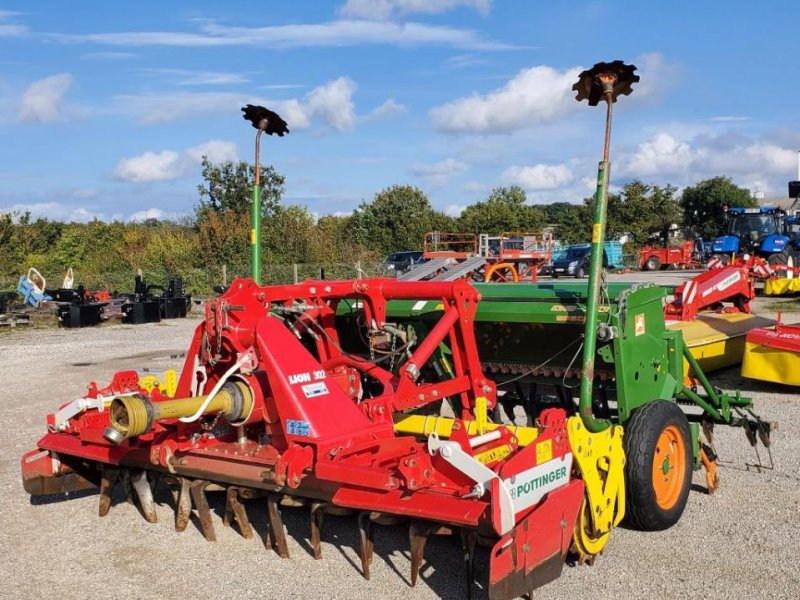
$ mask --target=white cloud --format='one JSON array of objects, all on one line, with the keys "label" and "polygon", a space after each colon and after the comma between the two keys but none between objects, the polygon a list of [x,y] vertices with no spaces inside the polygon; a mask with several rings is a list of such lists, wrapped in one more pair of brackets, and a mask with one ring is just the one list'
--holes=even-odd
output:
[{"label": "white cloud", "polygon": [[633,61],[637,68],[636,72],[640,77],[640,82],[634,84],[634,90],[628,101],[638,104],[644,102],[648,102],[661,95],[678,81],[680,74],[680,69],[675,65],[666,61],[660,53],[654,52],[642,54]]},{"label": "white cloud", "polygon": [[[256,98],[239,92],[184,92],[117,96],[116,101],[121,112],[136,115],[142,124],[159,124],[195,116],[199,113],[218,112],[228,112],[247,103],[261,104],[276,110],[287,122],[291,131],[306,129],[316,120],[338,131],[351,130],[357,122],[353,95],[358,86],[348,77],[339,77],[313,89],[303,97],[276,101],[263,98]],[[394,101],[386,101],[384,111],[393,107],[387,103]]]},{"label": "white cloud", "polygon": [[136,54],[129,52],[124,52],[105,51],[101,52],[91,52],[82,54],[80,58],[90,60],[128,60],[136,57]]},{"label": "white cloud", "polygon": [[229,111],[250,101],[245,94],[226,92],[179,92],[175,93],[157,93],[137,95],[122,95],[115,98],[120,111],[137,115],[141,124],[157,124],[170,122],[182,118],[194,117],[199,113]]},{"label": "white cloud", "polygon": [[463,68],[486,64],[488,64],[488,60],[472,53],[468,53],[466,54],[461,54],[450,57],[445,60],[445,65],[455,68]]},{"label": "white cloud", "polygon": [[330,126],[339,131],[345,131],[353,128],[356,120],[352,96],[358,86],[348,77],[340,77],[314,89],[306,97],[305,108],[311,116],[317,117]]},{"label": "white cloud", "polygon": [[6,23],[6,21],[13,19],[13,18],[22,14],[16,11],[0,10],[0,37],[20,37],[28,33],[30,29],[26,26],[12,23]]},{"label": "white cloud", "polygon": [[249,83],[249,79],[243,74],[234,72],[204,71],[196,71],[181,69],[155,68],[142,69],[143,73],[168,76],[175,84],[184,86],[203,85],[225,85]]},{"label": "white cloud", "polygon": [[458,218],[463,212],[467,206],[466,204],[450,204],[445,207],[443,212],[447,215],[454,218]]},{"label": "white cloud", "polygon": [[135,222],[142,222],[149,219],[164,220],[176,220],[180,215],[177,213],[171,212],[167,212],[159,208],[154,207],[132,213],[128,218],[128,221]]},{"label": "white cloud", "polygon": [[382,104],[369,113],[365,120],[369,121],[383,118],[392,114],[403,113],[407,111],[405,106],[395,101],[394,98],[390,98]]},{"label": "white cloud", "polygon": [[411,167],[411,174],[424,180],[426,184],[432,187],[438,187],[444,185],[453,177],[465,171],[468,167],[468,165],[453,158],[449,158],[445,160],[429,164],[418,164]]},{"label": "white cloud", "polygon": [[732,176],[739,184],[753,189],[757,188],[769,193],[773,188],[769,181],[789,178],[796,172],[797,154],[795,150],[762,140],[725,135],[715,137],[706,135],[683,139],[668,133],[661,132],[637,146],[633,152],[623,153],[619,162],[620,176],[650,178],[669,182],[680,186],[689,185],[706,178],[721,175]]},{"label": "white cloud", "polygon": [[474,9],[484,15],[488,14],[492,0],[348,0],[340,9],[340,13],[347,17],[376,20],[384,20],[395,16],[416,13],[437,14],[445,12],[461,6]]},{"label": "white cloud", "polygon": [[739,122],[746,121],[750,119],[750,117],[744,116],[723,115],[721,116],[716,116],[709,119],[712,122]]},{"label": "white cloud", "polygon": [[189,148],[184,152],[193,162],[200,163],[203,156],[207,156],[210,161],[214,163],[232,161],[238,160],[238,153],[236,144],[223,140],[210,140],[201,144]]},{"label": "white cloud", "polygon": [[510,166],[503,174],[501,178],[506,183],[519,186],[527,190],[551,190],[559,188],[571,183],[574,179],[574,175],[568,166],[564,164],[550,165],[538,164],[533,166]]},{"label": "white cloud", "polygon": [[130,47],[149,46],[196,47],[249,46],[274,48],[348,46],[367,44],[409,46],[436,45],[490,50],[509,49],[510,45],[489,40],[472,30],[446,26],[438,26],[412,22],[402,23],[361,20],[338,20],[324,23],[282,25],[262,27],[231,27],[221,25],[214,21],[204,21],[197,32],[141,31],[76,34],[53,33],[44,35],[47,39],[64,43],[92,43]]},{"label": "white cloud", "polygon": [[203,156],[207,156],[211,162],[236,161],[238,156],[235,144],[222,140],[211,140],[202,144],[188,148],[180,152],[169,150],[165,150],[157,153],[149,151],[134,157],[121,159],[117,164],[114,175],[118,180],[140,183],[173,180],[187,175],[200,164]]},{"label": "white cloud", "polygon": [[562,71],[546,66],[536,66],[522,70],[504,86],[485,95],[474,94],[432,109],[430,115],[435,126],[440,130],[446,132],[489,133],[502,133],[550,121],[576,110],[577,104],[572,96],[571,88],[581,70],[577,67]]},{"label": "white cloud", "polygon": [[17,203],[9,206],[0,208],[0,213],[21,214],[29,212],[33,218],[44,217],[53,220],[68,222],[87,222],[95,219],[106,220],[106,216],[102,213],[93,211],[83,207],[76,207],[68,206],[58,202],[51,201],[49,202]]},{"label": "white cloud", "polygon": [[149,152],[130,158],[124,158],[119,161],[115,170],[115,177],[123,181],[140,182],[149,182],[169,180],[180,177],[184,172],[180,153],[173,151],[166,150],[158,153]]},{"label": "white cloud", "polygon": [[638,176],[649,176],[661,173],[668,174],[680,173],[688,169],[696,158],[696,154],[687,143],[679,141],[671,135],[666,133],[659,133],[650,140],[639,145],[636,152],[627,161],[622,171]]},{"label": "white cloud", "polygon": [[63,100],[72,83],[73,79],[71,75],[66,73],[61,73],[33,82],[25,91],[20,101],[18,117],[21,121],[28,121],[44,123],[49,123],[60,119],[63,115]]},{"label": "white cloud", "polygon": [[[475,93],[434,108],[429,113],[435,127],[441,131],[451,133],[505,133],[555,121],[581,109],[580,104],[576,102],[572,87],[584,67],[577,67],[561,70],[545,65],[538,65],[521,70],[503,86],[486,94]],[[632,97],[638,102],[648,101],[662,93],[677,77],[677,68],[666,62],[659,53],[640,55],[635,61],[644,84],[637,84],[635,93]]]}]

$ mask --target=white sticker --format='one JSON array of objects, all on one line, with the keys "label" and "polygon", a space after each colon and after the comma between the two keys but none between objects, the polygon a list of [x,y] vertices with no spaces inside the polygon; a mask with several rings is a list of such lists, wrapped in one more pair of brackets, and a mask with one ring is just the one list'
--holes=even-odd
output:
[{"label": "white sticker", "polygon": [[310,398],[317,397],[322,395],[326,395],[330,392],[324,382],[319,382],[303,385],[301,387],[306,398]]},{"label": "white sticker", "polygon": [[502,481],[511,494],[515,514],[539,502],[546,493],[568,483],[570,476],[573,457],[571,453],[567,453],[563,458],[557,458],[522,472]]},{"label": "white sticker", "polygon": [[427,301],[417,301],[412,307],[412,311],[419,311],[423,310],[423,309],[427,303]]}]

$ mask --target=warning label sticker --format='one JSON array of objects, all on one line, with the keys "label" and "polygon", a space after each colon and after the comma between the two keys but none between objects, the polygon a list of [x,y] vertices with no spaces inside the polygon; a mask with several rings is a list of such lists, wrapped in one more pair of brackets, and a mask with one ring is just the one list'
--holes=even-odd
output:
[{"label": "warning label sticker", "polygon": [[634,335],[637,336],[643,335],[645,332],[645,315],[643,313],[635,315],[634,326]]}]

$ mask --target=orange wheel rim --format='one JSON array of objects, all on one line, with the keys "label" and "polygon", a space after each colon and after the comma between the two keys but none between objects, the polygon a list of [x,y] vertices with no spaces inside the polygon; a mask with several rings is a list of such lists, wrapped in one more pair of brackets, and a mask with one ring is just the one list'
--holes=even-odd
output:
[{"label": "orange wheel rim", "polygon": [[660,508],[668,510],[674,507],[677,502],[681,492],[686,473],[685,459],[686,455],[686,448],[679,429],[675,425],[670,425],[661,432],[656,445],[653,461],[652,476],[653,485],[656,497],[656,501]]},{"label": "orange wheel rim", "polygon": [[498,263],[491,266],[486,272],[484,279],[487,282],[518,282],[519,276],[513,265],[509,263]]}]

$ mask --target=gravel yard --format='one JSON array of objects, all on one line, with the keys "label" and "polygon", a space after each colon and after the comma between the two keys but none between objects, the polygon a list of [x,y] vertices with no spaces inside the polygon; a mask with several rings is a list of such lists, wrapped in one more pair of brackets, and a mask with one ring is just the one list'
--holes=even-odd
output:
[{"label": "gravel yard", "polygon": [[[82,330],[18,330],[0,335],[0,373],[3,434],[0,440],[0,512],[7,519],[0,531],[0,571],[3,575],[2,597],[19,599],[60,598],[268,598],[465,598],[460,544],[453,538],[433,538],[429,543],[421,580],[416,589],[410,589],[407,531],[401,527],[376,529],[376,554],[370,582],[361,578],[356,550],[356,523],[354,517],[328,517],[323,538],[323,561],[314,561],[308,550],[308,510],[284,509],[292,559],[283,560],[263,547],[259,535],[248,541],[216,519],[217,543],[207,543],[193,523],[181,534],[174,533],[168,494],[159,490],[159,524],[148,524],[120,496],[106,519],[97,518],[97,493],[56,501],[31,500],[21,486],[19,459],[45,432],[45,416],[61,403],[80,396],[92,379],[104,385],[116,370],[142,367],[157,371],[179,366],[197,320],[188,319],[141,326],[116,325]],[[736,368],[718,373],[712,378],[719,387],[740,388],[753,397],[758,414],[781,425],[773,435],[774,470],[757,470],[754,454],[741,430],[717,427],[721,485],[714,497],[705,493],[703,473],[696,473],[686,512],[677,527],[656,534],[617,529],[606,551],[592,567],[565,568],[561,578],[542,589],[538,596],[577,599],[620,598],[800,598],[800,571],[793,557],[800,530],[800,398],[794,389],[742,380]],[[249,501],[249,515],[258,534],[265,532],[265,502]],[[213,509],[221,516],[224,507],[222,494],[210,494]],[[679,273],[662,276],[661,280],[684,276]],[[485,591],[477,590],[476,598],[486,598]]]}]

